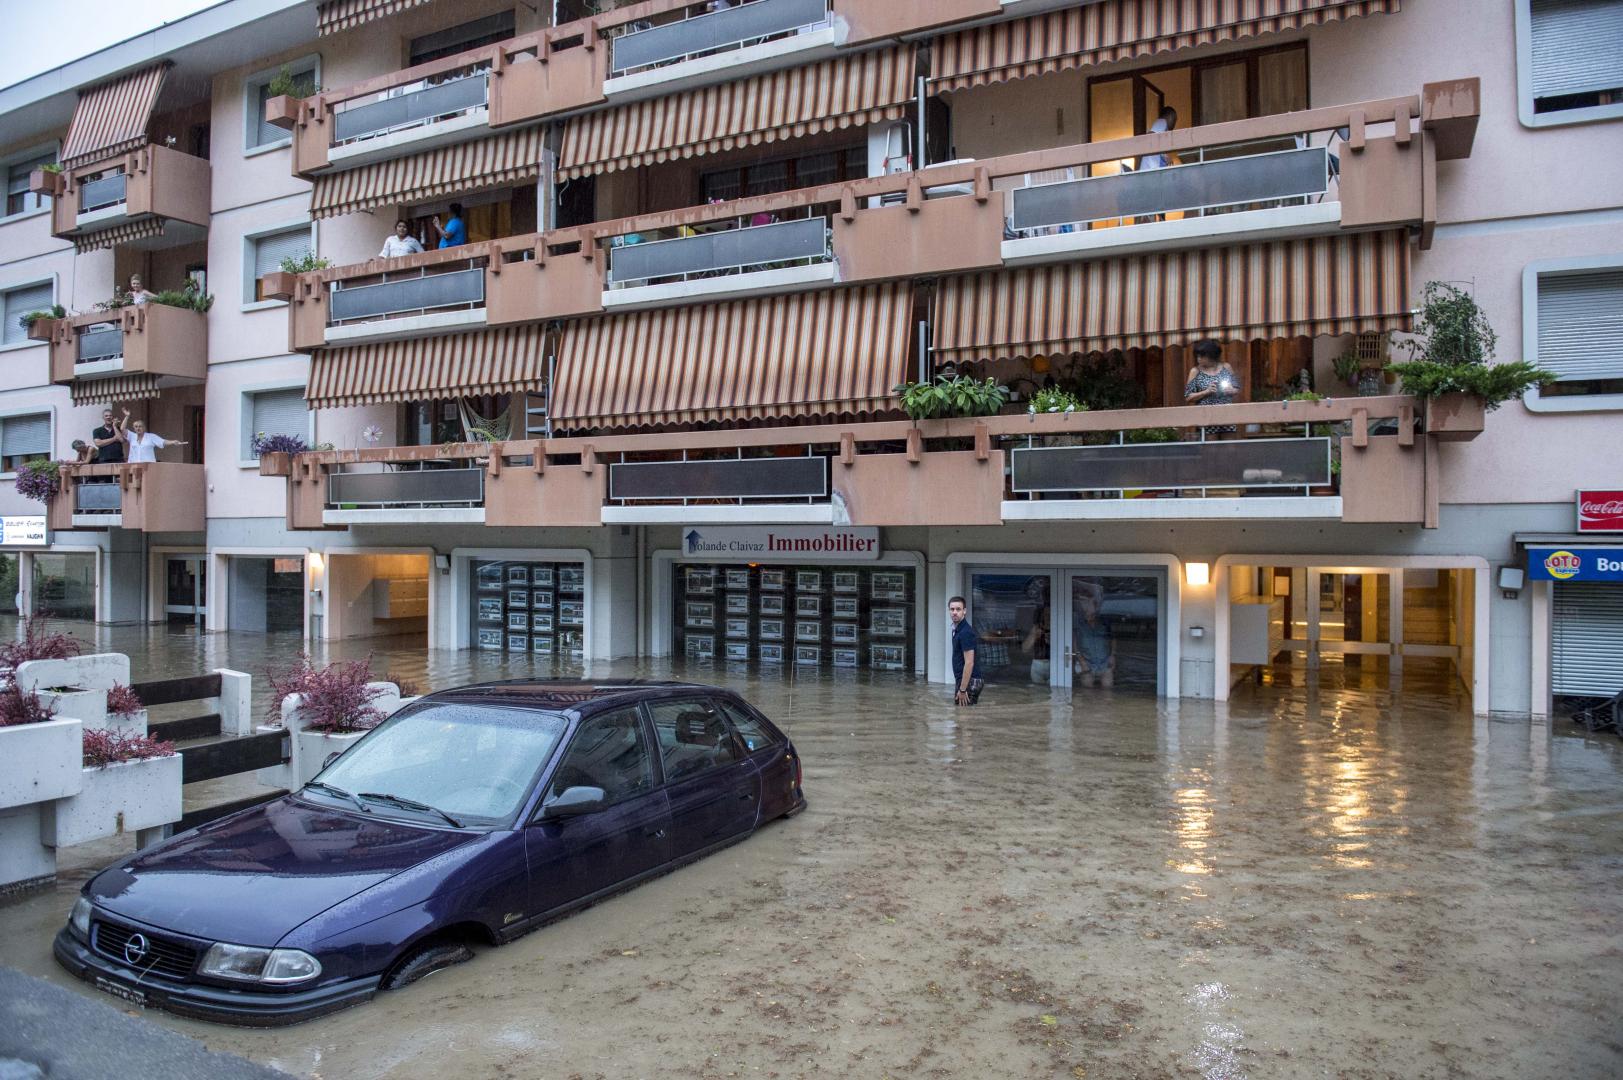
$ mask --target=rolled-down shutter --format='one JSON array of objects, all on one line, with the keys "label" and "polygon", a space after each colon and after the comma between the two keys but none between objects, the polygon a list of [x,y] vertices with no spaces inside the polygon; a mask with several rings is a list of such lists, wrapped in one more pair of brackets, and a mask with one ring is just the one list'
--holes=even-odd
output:
[{"label": "rolled-down shutter", "polygon": [[1623,690],[1623,586],[1602,582],[1559,582],[1555,584],[1552,618],[1552,690],[1555,695],[1610,696]]},{"label": "rolled-down shutter", "polygon": [[1531,77],[1533,97],[1537,98],[1596,92],[1623,87],[1623,0],[1531,0]]},{"label": "rolled-down shutter", "polygon": [[27,332],[20,320],[21,316],[30,312],[49,309],[53,302],[53,286],[49,282],[12,290],[4,294],[3,313],[4,322],[3,343],[8,345],[27,341]]},{"label": "rolled-down shutter", "polygon": [[1623,269],[1543,276],[1538,281],[1538,365],[1556,373],[1563,380],[1590,380],[1623,378]]},{"label": "rolled-down shutter", "polygon": [[307,226],[283,232],[259,237],[255,242],[255,280],[280,269],[283,258],[299,258],[313,251],[312,232]]},{"label": "rolled-down shutter", "polygon": [[50,456],[51,450],[51,423],[49,414],[41,413],[6,418],[0,421],[0,454],[7,458],[26,455]]},{"label": "rolled-down shutter", "polygon": [[309,429],[309,408],[305,399],[303,386],[288,389],[258,392],[251,395],[250,425],[244,433],[243,460],[252,458],[252,440],[258,434],[307,436]]}]

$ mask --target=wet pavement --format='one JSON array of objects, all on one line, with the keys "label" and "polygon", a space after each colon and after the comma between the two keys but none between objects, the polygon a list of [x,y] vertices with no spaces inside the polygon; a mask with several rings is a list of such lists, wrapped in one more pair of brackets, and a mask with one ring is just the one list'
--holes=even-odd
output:
[{"label": "wet pavement", "polygon": [[[742,690],[791,733],[805,759],[809,810],[719,854],[366,1006],[282,1031],[235,1030],[145,1013],[162,1026],[298,1075],[329,1077],[1437,1077],[1613,1077],[1623,1073],[1617,1004],[1623,969],[1623,742],[1556,724],[1474,718],[1444,698],[1293,688],[1254,690],[1228,706],[1094,692],[1074,698],[1028,686],[990,689],[981,708],[955,711],[942,688],[889,675],[800,680],[720,669],[709,677]],[[0,961],[105,1001],[54,966],[49,943],[82,880],[121,850],[112,842],[65,851],[58,889],[0,907]],[[131,652],[138,679],[189,673],[224,664],[255,673],[296,647],[283,639],[101,629],[99,646]],[[473,656],[367,641],[342,648],[434,688],[504,673]],[[668,667],[595,665],[591,675],[669,675]]]}]

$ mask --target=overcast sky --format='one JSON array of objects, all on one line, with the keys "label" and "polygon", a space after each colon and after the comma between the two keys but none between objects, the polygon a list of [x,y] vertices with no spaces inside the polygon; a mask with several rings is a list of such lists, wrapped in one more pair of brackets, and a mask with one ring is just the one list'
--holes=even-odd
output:
[{"label": "overcast sky", "polygon": [[215,4],[220,0],[0,0],[6,11],[6,33],[0,37],[0,86],[10,85]]}]

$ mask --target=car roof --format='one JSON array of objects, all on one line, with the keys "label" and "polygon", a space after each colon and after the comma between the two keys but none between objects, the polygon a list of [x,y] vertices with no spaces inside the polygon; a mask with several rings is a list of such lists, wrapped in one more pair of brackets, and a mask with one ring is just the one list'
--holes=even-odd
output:
[{"label": "car roof", "polygon": [[566,712],[597,711],[594,707],[628,700],[635,701],[673,691],[686,691],[735,696],[732,691],[702,684],[672,680],[645,680],[639,679],[604,681],[553,679],[518,679],[475,684],[436,692],[421,699],[427,701],[528,707]]}]

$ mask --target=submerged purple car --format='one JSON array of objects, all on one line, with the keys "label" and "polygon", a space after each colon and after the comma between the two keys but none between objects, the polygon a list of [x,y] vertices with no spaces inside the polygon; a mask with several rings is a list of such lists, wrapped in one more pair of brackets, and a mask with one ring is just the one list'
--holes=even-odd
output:
[{"label": "submerged purple car", "polygon": [[469,943],[504,943],[541,924],[747,836],[762,824],[804,809],[799,756],[784,734],[733,692],[691,684],[530,681],[478,685],[430,695],[393,715],[295,793],[183,834],[105,869],[86,884],[53,948],[67,970],[126,1000],[210,1020],[257,1025],[293,1023],[358,1003],[472,956]]}]

